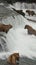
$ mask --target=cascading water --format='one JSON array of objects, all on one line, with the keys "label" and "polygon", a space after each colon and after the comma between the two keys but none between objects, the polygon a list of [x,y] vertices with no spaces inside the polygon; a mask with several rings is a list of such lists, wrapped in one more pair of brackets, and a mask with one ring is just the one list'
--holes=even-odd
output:
[{"label": "cascading water", "polygon": [[6,33],[4,32],[0,32],[0,52],[3,52],[9,50],[7,49],[6,40]]},{"label": "cascading water", "polygon": [[[25,26],[24,18],[23,18],[24,17],[15,12],[15,11],[11,10],[9,8],[8,9],[7,8],[1,5],[0,7],[0,14],[1,14],[0,16],[0,23],[3,23],[3,24],[10,24],[13,25],[13,29],[16,29],[16,28],[20,27],[20,28]],[[6,43],[6,40],[8,36],[6,37],[7,34],[6,35],[4,33],[3,34],[0,34],[0,35],[3,35],[2,40],[4,40],[1,42],[2,44],[1,45],[3,50],[3,53],[0,53],[0,56],[2,58],[2,56],[4,57],[4,55],[7,55],[11,53],[8,53],[8,48],[7,47],[8,47],[8,44]],[[5,43],[3,41],[5,41]],[[8,54],[6,54],[6,53],[8,53]],[[7,52],[6,51],[7,50]],[[3,15],[2,14],[3,14]],[[9,14],[9,15],[8,15]],[[1,37],[0,37],[1,38]],[[3,42],[3,43],[2,43]],[[4,44],[3,43],[4,43]],[[5,53],[4,52],[5,52]]]},{"label": "cascading water", "polygon": [[23,16],[19,15],[16,16],[15,14],[14,18],[11,16],[6,19],[4,19],[3,18],[2,23],[7,24],[12,24],[14,28],[19,27],[24,27],[25,25],[24,19]]},{"label": "cascading water", "polygon": [[36,51],[33,50],[36,50],[36,37],[34,36],[27,35],[27,30],[26,30],[23,28],[17,28],[14,30],[15,29],[10,29],[7,35],[7,43],[9,51],[13,53],[15,52],[19,52],[20,55],[31,57],[33,56],[36,57]]},{"label": "cascading water", "polygon": [[[4,23],[5,24],[12,24],[13,25],[13,29],[12,27],[8,32],[6,36],[6,42],[8,49],[9,53],[17,52],[21,53],[19,54],[22,55],[27,56],[31,58],[32,56],[35,57],[36,57],[36,36],[32,35],[28,35],[27,32],[28,31],[24,29],[25,24],[29,24],[33,26],[34,27],[36,27],[36,24],[34,23],[29,23],[29,21],[25,19],[22,15],[20,15],[14,11],[12,10],[10,14],[7,16],[2,17],[2,20],[0,22]],[[5,13],[5,15],[6,15],[6,14]],[[34,26],[34,24],[35,24],[35,25]],[[35,51],[34,52],[34,50],[35,50]]]},{"label": "cascading water", "polygon": [[14,8],[18,10],[25,9],[36,9],[36,3],[26,3],[22,2],[24,3],[17,2],[15,3],[13,3],[13,6],[16,7]]}]

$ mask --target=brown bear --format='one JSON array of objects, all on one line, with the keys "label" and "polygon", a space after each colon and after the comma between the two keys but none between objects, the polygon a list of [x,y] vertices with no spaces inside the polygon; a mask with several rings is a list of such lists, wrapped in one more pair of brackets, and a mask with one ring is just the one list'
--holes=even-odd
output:
[{"label": "brown bear", "polygon": [[9,30],[9,29],[13,27],[12,25],[8,24],[9,25],[1,24],[0,25],[0,32],[6,32],[6,34]]},{"label": "brown bear", "polygon": [[25,13],[21,10],[17,10],[13,8],[12,9],[23,16],[25,16]]},{"label": "brown bear", "polygon": [[28,29],[28,34],[32,34],[36,35],[36,30],[34,30],[31,26],[27,25],[25,25],[25,29]]},{"label": "brown bear", "polygon": [[13,53],[15,54],[11,54],[7,59],[7,61],[8,63],[16,65],[16,61],[19,61],[19,53]]},{"label": "brown bear", "polygon": [[26,12],[30,15],[28,16],[33,15],[31,16],[36,15],[34,11],[26,10]]}]

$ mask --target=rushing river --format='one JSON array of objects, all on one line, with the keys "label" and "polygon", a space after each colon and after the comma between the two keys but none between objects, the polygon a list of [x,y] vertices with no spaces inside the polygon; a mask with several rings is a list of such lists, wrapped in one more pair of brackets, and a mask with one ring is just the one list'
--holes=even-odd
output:
[{"label": "rushing river", "polygon": [[[26,63],[26,65],[29,65],[30,64],[31,65],[32,64],[32,65],[34,65],[34,63],[35,63],[35,65],[36,65],[36,63],[31,60],[31,61],[28,59],[26,57],[29,57],[29,58],[36,58],[36,36],[33,35],[28,35],[28,30],[26,30],[24,28],[26,24],[28,24],[31,25],[33,28],[36,29],[36,23],[31,22],[26,19],[22,15],[20,15],[13,10],[11,8],[9,9],[8,7],[6,8],[6,6],[3,5],[0,5],[0,23],[9,24],[13,25],[13,28],[10,29],[7,34],[5,32],[3,32],[2,33],[0,32],[0,58],[3,58],[3,59],[6,58],[8,56],[8,54],[13,53],[13,52],[19,52],[20,56],[24,55],[23,56],[26,56],[26,57],[22,58],[22,61],[19,62],[20,64],[21,65],[23,63],[23,65]],[[2,53],[2,51],[4,52]],[[23,59],[25,60],[23,61]],[[28,61],[29,63],[27,63]],[[2,15],[2,14],[4,14]],[[8,53],[8,52],[10,52]],[[3,61],[2,62],[3,63]],[[27,61],[25,62],[25,61]],[[10,10],[11,9],[11,10]],[[7,51],[7,52],[6,52]],[[6,57],[5,56],[6,56]],[[26,59],[27,59],[27,60]],[[1,61],[0,61],[1,62]],[[31,63],[31,64],[30,64]],[[2,64],[1,65],[2,65]]]}]

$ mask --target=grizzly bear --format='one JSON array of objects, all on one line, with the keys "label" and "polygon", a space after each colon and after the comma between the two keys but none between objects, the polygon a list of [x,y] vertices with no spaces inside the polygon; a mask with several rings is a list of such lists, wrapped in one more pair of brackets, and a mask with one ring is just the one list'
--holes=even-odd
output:
[{"label": "grizzly bear", "polygon": [[25,16],[25,13],[21,10],[17,10],[13,8],[12,9],[23,16]]},{"label": "grizzly bear", "polygon": [[0,25],[0,32],[6,32],[6,34],[9,30],[9,29],[13,27],[12,25],[8,24],[9,25],[1,24]]},{"label": "grizzly bear", "polygon": [[26,12],[30,15],[28,16],[33,15],[31,16],[36,15],[34,11],[26,10]]},{"label": "grizzly bear", "polygon": [[36,30],[34,30],[31,26],[27,25],[25,25],[25,29],[28,29],[28,34],[32,34],[36,35]]},{"label": "grizzly bear", "polygon": [[11,64],[14,64],[15,65],[17,60],[18,62],[19,60],[19,53],[13,53],[15,54],[11,54],[7,59],[7,62]]}]

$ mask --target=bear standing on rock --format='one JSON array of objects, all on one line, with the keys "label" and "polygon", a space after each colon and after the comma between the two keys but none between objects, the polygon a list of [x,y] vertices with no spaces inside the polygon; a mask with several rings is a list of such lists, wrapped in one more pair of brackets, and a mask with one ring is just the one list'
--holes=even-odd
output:
[{"label": "bear standing on rock", "polygon": [[36,30],[35,30],[29,25],[25,25],[25,29],[29,30],[28,31],[28,34],[32,34],[36,35]]},{"label": "bear standing on rock", "polygon": [[0,25],[0,32],[5,32],[6,34],[9,30],[9,29],[13,27],[12,25],[8,24],[9,25],[1,24]]}]

